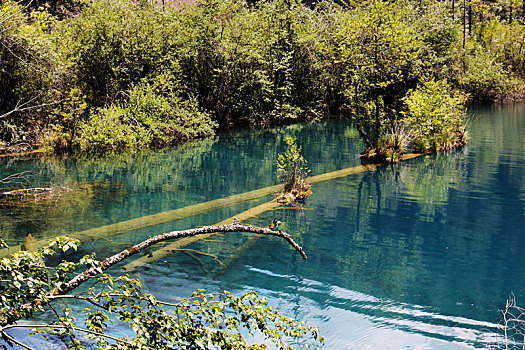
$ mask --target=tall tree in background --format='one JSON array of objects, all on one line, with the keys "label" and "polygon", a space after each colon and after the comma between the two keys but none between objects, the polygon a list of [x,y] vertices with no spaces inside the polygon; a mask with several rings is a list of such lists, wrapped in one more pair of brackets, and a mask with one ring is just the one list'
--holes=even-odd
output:
[{"label": "tall tree in background", "polygon": [[348,14],[342,22],[339,34],[339,51],[344,65],[343,74],[345,81],[344,95],[347,99],[347,109],[355,121],[356,125],[368,148],[373,148],[377,146],[381,133],[384,128],[392,127],[396,120],[400,101],[408,89],[416,84],[420,73],[421,55],[423,51],[424,44],[415,33],[413,28],[405,23],[402,19],[406,15],[400,7],[390,3],[375,1],[359,11],[357,16]]}]

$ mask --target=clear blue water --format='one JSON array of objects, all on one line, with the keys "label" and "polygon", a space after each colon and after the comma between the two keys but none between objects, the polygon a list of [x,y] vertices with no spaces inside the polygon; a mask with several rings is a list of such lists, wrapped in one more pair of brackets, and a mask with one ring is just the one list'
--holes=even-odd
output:
[{"label": "clear blue water", "polygon": [[[502,309],[511,291],[525,306],[525,105],[471,107],[472,120],[469,125],[470,141],[465,148],[449,153],[425,156],[369,172],[316,184],[305,208],[276,210],[248,222],[265,226],[275,216],[283,222],[282,228],[293,235],[309,256],[306,262],[278,238],[263,237],[250,249],[229,260],[231,253],[248,239],[247,235],[235,234],[221,238],[225,243],[204,242],[191,247],[215,254],[229,265],[222,275],[213,259],[200,257],[202,265],[186,254],[174,254],[135,273],[144,283],[145,288],[164,300],[177,300],[199,287],[213,291],[226,289],[236,293],[254,289],[265,297],[284,314],[318,325],[326,340],[326,349],[452,349],[483,348],[497,341]],[[357,133],[344,119],[264,130],[222,133],[215,138],[177,149],[97,160],[48,157],[38,159],[0,160],[0,176],[29,169],[34,175],[29,186],[64,185],[74,189],[75,196],[65,195],[50,202],[28,203],[22,208],[4,203],[0,208],[0,235],[11,244],[18,243],[29,233],[39,237],[81,230],[147,215],[276,184],[276,155],[285,151],[285,135],[296,135],[313,175],[360,164],[357,155],[362,147]],[[176,229],[212,224],[270,199],[266,198],[87,244],[83,252],[95,250],[102,257],[150,235]]]}]

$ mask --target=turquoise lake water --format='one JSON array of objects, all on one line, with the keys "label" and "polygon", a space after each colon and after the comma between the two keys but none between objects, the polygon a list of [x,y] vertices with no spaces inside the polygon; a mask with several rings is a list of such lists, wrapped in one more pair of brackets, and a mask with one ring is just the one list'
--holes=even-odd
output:
[{"label": "turquoise lake water", "polygon": [[[318,325],[326,340],[325,349],[457,349],[484,348],[498,341],[501,310],[510,294],[515,293],[518,304],[525,305],[525,104],[470,108],[469,143],[465,148],[449,153],[424,156],[391,166],[314,185],[312,194],[303,208],[284,209],[263,214],[247,223],[265,226],[276,216],[283,222],[282,229],[290,233],[309,255],[306,262],[283,241],[273,237],[261,237],[248,251],[237,251],[250,235],[234,234],[220,238],[223,242],[200,242],[191,248],[215,254],[228,265],[225,271],[211,258],[180,253],[169,256],[134,273],[160,300],[176,301],[200,287],[213,291],[227,289],[235,294],[254,289],[284,314]],[[73,190],[49,201],[25,200],[23,207],[4,201],[0,207],[0,235],[10,244],[20,243],[28,233],[39,238],[97,227],[277,184],[275,159],[286,150],[285,135],[295,135],[313,175],[362,164],[357,156],[363,146],[357,133],[346,120],[331,120],[318,123],[275,128],[261,131],[233,131],[178,149],[92,160],[82,160],[63,157],[0,159],[0,178],[16,172],[31,171],[33,176],[24,186],[65,186]],[[81,253],[96,251],[100,259],[157,233],[215,223],[268,200],[271,196],[258,200],[86,244]]]}]

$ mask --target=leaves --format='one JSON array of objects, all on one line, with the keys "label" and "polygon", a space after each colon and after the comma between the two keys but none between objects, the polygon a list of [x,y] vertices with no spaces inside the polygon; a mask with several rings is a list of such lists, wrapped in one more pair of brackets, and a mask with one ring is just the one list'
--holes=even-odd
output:
[{"label": "leaves", "polygon": [[284,188],[285,192],[290,192],[293,190],[304,193],[310,191],[310,186],[305,183],[306,177],[309,171],[307,166],[307,162],[301,154],[301,147],[297,145],[295,136],[288,136],[285,138],[288,148],[285,154],[279,154],[277,161],[277,170],[279,178],[284,182]]},{"label": "leaves", "polygon": [[441,150],[446,150],[463,144],[465,136],[464,124],[465,120],[465,114],[463,104],[464,98],[460,93],[451,94],[449,85],[446,80],[436,80],[432,78],[425,78],[416,89],[410,90],[404,99],[407,109],[403,114],[402,122],[412,130],[414,143],[416,151],[423,152]]},{"label": "leaves", "polygon": [[[211,347],[226,349],[266,349],[266,344],[247,345],[243,335],[245,330],[250,334],[260,333],[277,347],[291,349],[287,344],[287,339],[310,336],[322,343],[323,339],[319,335],[318,329],[282,315],[270,307],[266,299],[260,297],[253,291],[237,297],[226,291],[219,294],[210,294],[200,289],[177,304],[162,303],[152,295],[143,292],[140,281],[125,275],[116,277],[101,273],[85,294],[51,295],[46,294],[52,289],[59,287],[70,280],[74,273],[81,267],[98,269],[102,272],[102,263],[89,256],[82,257],[78,263],[63,260],[55,267],[46,266],[45,261],[46,256],[75,249],[80,242],[64,237],[60,237],[34,253],[24,251],[18,252],[0,261],[0,320],[4,326],[0,328],[0,334],[3,340],[13,344],[4,331],[17,325],[12,325],[19,317],[30,318],[38,311],[51,310],[55,317],[49,319],[47,325],[27,325],[33,329],[32,334],[40,334],[45,340],[49,332],[60,334],[72,350],[88,345],[85,340],[80,341],[80,335],[84,334],[102,349],[203,349]],[[63,298],[73,298],[86,303],[84,310],[85,328],[78,325],[74,311],[67,308],[60,315],[53,305],[54,301]],[[110,324],[126,324],[133,335],[116,337],[108,330]]]}]

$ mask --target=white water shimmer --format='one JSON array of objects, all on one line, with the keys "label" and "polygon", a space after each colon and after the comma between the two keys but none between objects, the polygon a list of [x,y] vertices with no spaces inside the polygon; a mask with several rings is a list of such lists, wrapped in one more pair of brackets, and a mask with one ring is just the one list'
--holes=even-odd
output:
[{"label": "white water shimmer", "polygon": [[[370,295],[296,276],[279,274],[250,266],[246,266],[251,272],[289,281],[290,293],[276,293],[269,290],[259,290],[261,294],[267,295],[271,305],[275,306],[284,314],[318,326],[326,341],[323,349],[459,349],[487,348],[500,340],[501,325],[467,318],[433,313],[430,307],[400,303],[389,300],[380,299]],[[324,299],[322,303],[316,302],[316,295]],[[246,285],[247,290],[256,288]],[[280,279],[276,284],[283,284]]]}]

